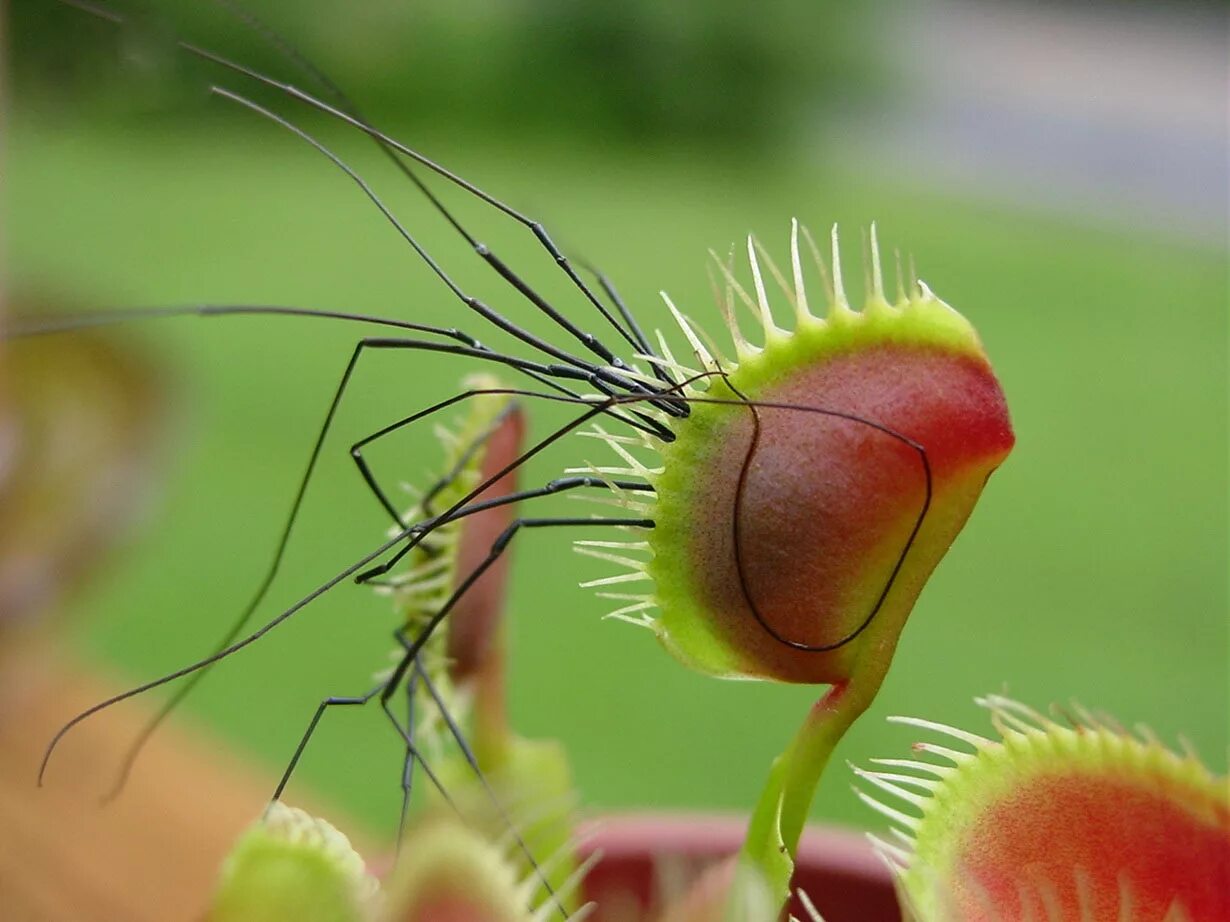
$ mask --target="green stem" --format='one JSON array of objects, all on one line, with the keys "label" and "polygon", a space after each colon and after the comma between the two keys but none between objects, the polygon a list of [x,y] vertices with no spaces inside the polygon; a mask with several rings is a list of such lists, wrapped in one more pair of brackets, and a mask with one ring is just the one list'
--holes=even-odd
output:
[{"label": "green stem", "polygon": [[881,632],[863,653],[849,679],[835,684],[812,708],[787,749],[774,761],[768,782],[753,814],[739,863],[748,871],[763,880],[784,899],[788,894],[797,849],[820,778],[837,745],[851,725],[870,706],[883,682],[896,645],[896,631]]}]

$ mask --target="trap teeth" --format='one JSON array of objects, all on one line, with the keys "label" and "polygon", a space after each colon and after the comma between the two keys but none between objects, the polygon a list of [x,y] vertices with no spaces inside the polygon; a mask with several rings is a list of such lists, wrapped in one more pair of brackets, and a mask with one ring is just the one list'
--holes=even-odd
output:
[{"label": "trap teeth", "polygon": [[[1230,786],[1199,763],[1162,745],[1151,732],[1130,734],[1113,721],[1067,727],[1008,697],[992,694],[975,700],[988,712],[996,733],[984,736],[928,720],[893,717],[893,722],[954,740],[965,749],[954,767],[917,759],[873,759],[893,772],[854,770],[860,779],[875,786],[883,800],[860,792],[862,801],[894,823],[891,843],[879,838],[875,845],[896,871],[901,895],[918,921],[983,917],[989,904],[1009,919],[1037,917],[1031,906],[1047,904],[1046,917],[1087,920],[1121,918],[1179,918],[1222,918],[1226,895],[1219,881],[1230,860]],[[952,761],[953,750],[924,741],[913,748]],[[901,803],[910,814],[884,803],[884,799]]]},{"label": "trap teeth", "polygon": [[[853,311],[846,295],[837,227],[831,230],[829,271],[805,226],[791,224],[790,278],[780,271],[753,236],[744,242],[751,284],[741,285],[732,267],[710,254],[726,295],[717,295],[740,362],[728,364],[716,356],[701,328],[664,294],[671,315],[707,375],[687,417],[670,421],[675,440],[658,446],[662,465],[654,470],[650,572],[659,593],[659,633],[668,649],[689,666],[720,675],[822,683],[845,681],[862,648],[900,630],[926,578],[953,541],[990,474],[1008,454],[1014,441],[1004,396],[973,326],[919,283],[917,296],[898,309],[886,301],[877,227],[867,233],[865,310]],[[811,249],[829,301],[825,320],[812,316],[800,253],[801,239]],[[793,307],[797,323],[790,333],[779,328],[770,301],[773,284]],[[733,315],[736,304],[759,319],[764,344],[751,344]]]},{"label": "trap teeth", "polygon": [[276,801],[270,804],[265,814],[243,834],[225,860],[207,919],[211,922],[244,922],[251,919],[294,918],[309,922],[367,922],[378,905],[378,881],[367,872],[363,861],[343,834],[326,821]]}]

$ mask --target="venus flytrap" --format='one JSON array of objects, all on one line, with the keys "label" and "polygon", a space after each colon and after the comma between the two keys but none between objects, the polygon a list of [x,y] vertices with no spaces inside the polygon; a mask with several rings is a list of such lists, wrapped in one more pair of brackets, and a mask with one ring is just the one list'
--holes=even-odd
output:
[{"label": "venus flytrap", "polygon": [[[915,280],[890,303],[886,300],[874,228],[865,306],[853,311],[844,292],[837,235],[834,229],[831,277],[812,244],[829,302],[823,316],[813,314],[804,283],[797,222],[791,234],[791,285],[751,238],[747,244],[755,297],[719,262],[729,289],[758,317],[763,328],[762,345],[751,345],[728,306],[726,313],[737,359],[718,357],[692,324],[670,305],[703,368],[714,373],[688,419],[674,423],[676,441],[660,448],[662,468],[649,476],[657,494],[646,573],[655,588],[645,599],[662,613],[646,620],[670,652],[694,668],[724,676],[831,685],[770,772],[734,874],[725,919],[751,919],[741,907],[767,886],[778,906],[785,904],[798,843],[817,784],[836,744],[876,697],[917,594],[970,515],[982,488],[1014,444],[1006,403],[977,334],[966,319]],[[768,299],[760,263],[763,258],[794,310],[794,330],[779,328]]]},{"label": "venus flytrap", "polygon": [[592,904],[561,913],[561,903],[578,904],[577,894],[588,864],[578,866],[556,886],[554,896],[544,896],[536,873],[526,874],[516,852],[460,822],[456,817],[440,816],[428,818],[412,827],[404,841],[402,855],[386,887],[389,906],[386,922],[548,922],[554,918],[568,922],[580,922],[592,913]]},{"label": "venus flytrap", "polygon": [[558,884],[554,896],[544,897],[537,873],[525,874],[516,852],[506,840],[494,840],[452,816],[441,813],[420,818],[407,830],[398,862],[383,886],[371,875],[344,835],[324,820],[275,802],[266,814],[244,833],[226,860],[205,922],[434,922],[581,922],[593,910],[590,905],[560,914],[559,902],[578,903],[578,889],[592,861],[578,866]]},{"label": "venus flytrap", "polygon": [[989,737],[915,718],[890,718],[940,739],[915,744],[913,759],[877,759],[875,769],[854,769],[867,787],[858,796],[892,822],[891,835],[876,844],[897,875],[903,904],[916,922],[1015,922],[1040,918],[1079,922],[1216,922],[1230,917],[1230,778],[1214,776],[1191,750],[1175,753],[1144,728],[1132,734],[1117,723],[1076,708],[1060,709],[1069,724],[1061,724],[1009,698],[989,696],[978,701],[989,713],[997,734]]},{"label": "venus flytrap", "polygon": [[[646,536],[652,559],[642,568],[654,587],[644,598],[661,613],[648,621],[667,649],[692,668],[722,676],[837,685],[891,657],[893,643],[930,573],[963,525],[991,472],[1003,461],[1014,443],[1006,405],[979,338],[968,321],[916,280],[890,304],[885,296],[873,229],[869,289],[862,311],[851,310],[844,291],[837,234],[833,233],[831,280],[818,253],[812,252],[826,285],[827,305],[820,315],[813,313],[804,280],[797,221],[791,234],[791,284],[749,238],[748,248],[755,298],[721,265],[730,288],[758,318],[764,331],[761,345],[751,346],[731,311],[726,313],[736,358],[716,356],[693,322],[673,311],[707,376],[683,390],[694,401],[688,418],[672,422],[675,441],[659,446],[660,468],[642,472],[655,488],[654,527]],[[764,259],[793,309],[793,330],[779,327],[761,274]],[[698,370],[674,363],[680,376],[693,377]]]},{"label": "venus flytrap", "polygon": [[375,922],[380,916],[380,897],[378,881],[368,874],[363,861],[343,834],[324,820],[276,802],[239,839],[223,866],[206,922],[280,922],[289,918],[302,922]]}]

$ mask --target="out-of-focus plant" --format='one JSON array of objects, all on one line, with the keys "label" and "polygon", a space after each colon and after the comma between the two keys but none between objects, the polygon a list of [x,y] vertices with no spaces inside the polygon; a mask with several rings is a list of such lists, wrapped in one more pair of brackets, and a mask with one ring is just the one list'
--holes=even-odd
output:
[{"label": "out-of-focus plant", "polygon": [[344,836],[326,821],[276,802],[240,839],[224,863],[206,922],[451,922],[545,922],[550,918],[579,922],[591,911],[560,909],[564,903],[575,903],[577,890],[586,868],[581,867],[560,883],[551,896],[544,894],[536,872],[526,873],[508,838],[492,838],[453,815],[433,814],[413,822],[402,839],[397,863],[382,887]]},{"label": "out-of-focus plant", "polygon": [[[139,510],[150,482],[161,416],[156,373],[147,358],[102,332],[84,331],[75,337],[58,337],[0,344],[0,391],[5,397],[0,409],[0,628],[52,608],[85,576]],[[19,312],[35,312],[41,299],[15,294],[9,308]]]},{"label": "out-of-focus plant", "polygon": [[[495,125],[657,143],[667,140],[720,140],[724,147],[753,141],[777,143],[826,101],[863,92],[873,80],[875,55],[869,5],[822,0],[730,0],[701,4],[667,4],[638,0],[617,4],[528,0],[507,4],[468,0],[445,4],[256,1],[246,4],[339,74],[350,91],[385,123],[440,121]],[[125,16],[141,15],[142,33],[122,36],[81,12],[41,0],[11,0],[13,32],[24,37],[14,56],[21,95],[37,97],[67,83],[73,91],[109,95],[116,107],[147,106],[157,96],[180,111],[199,111],[203,99],[193,70],[171,60],[170,31],[264,70],[284,75],[289,62],[220,3],[163,2],[145,9],[120,6]],[[120,90],[114,81],[116,51],[134,65]]]},{"label": "out-of-focus plant", "polygon": [[207,922],[275,922],[292,918],[304,922],[367,922],[376,918],[381,908],[379,885],[347,838],[328,822],[279,803],[272,804],[264,816],[242,835],[222,867],[219,882],[206,918]]}]

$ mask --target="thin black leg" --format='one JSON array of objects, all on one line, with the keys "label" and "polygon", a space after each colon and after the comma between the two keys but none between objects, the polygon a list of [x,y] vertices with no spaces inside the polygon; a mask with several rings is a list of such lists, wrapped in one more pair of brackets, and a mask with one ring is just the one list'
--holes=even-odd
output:
[{"label": "thin black leg", "polygon": [[[367,349],[399,349],[436,351],[496,361],[518,370],[547,371],[549,367],[490,352],[486,349],[411,339],[365,338],[356,344],[335,390],[318,433],[270,563],[251,598],[214,649],[215,653],[225,650],[236,638],[266,597],[279,571],[306,493],[327,437],[360,358]],[[203,670],[194,675],[166,700],[156,713],[143,727],[127,751],[114,784],[103,800],[108,802],[122,791],[140,753],[151,736],[167,717],[208,673]],[[364,465],[360,471],[383,505],[400,521],[395,509]],[[411,417],[411,421],[425,417],[472,395],[467,392],[436,404]],[[526,397],[536,392],[523,392]]]},{"label": "thin black leg", "polygon": [[0,340],[73,331],[81,329],[139,321],[193,316],[206,317],[233,316],[272,316],[323,319],[381,326],[437,335],[477,348],[482,348],[478,340],[456,328],[444,328],[381,316],[292,306],[199,304],[180,306],[118,309],[8,318],[0,326]]},{"label": "thin black leg", "polygon": [[[364,126],[371,126],[354,102],[335,81],[280,34],[254,15],[231,0],[214,0],[217,4],[255,33],[319,86],[338,104],[338,108]],[[493,251],[477,240],[427,186],[394,148],[370,133],[372,139],[404,175],[428,200],[433,207],[463,238],[469,246],[510,282],[519,287],[519,282],[505,274],[501,267],[506,268]],[[568,273],[578,287],[627,342],[648,355],[656,355],[630,312],[617,296],[612,297],[624,322],[623,327],[610,315],[581,281]],[[600,351],[595,351],[606,360],[619,364],[619,359],[599,343]],[[518,221],[532,229],[535,223],[523,216],[513,215]],[[561,255],[551,244],[546,249],[552,257],[558,259]],[[569,331],[585,343],[585,335],[574,328]],[[600,279],[600,284],[607,288],[605,280]]]},{"label": "thin black leg", "polygon": [[[490,500],[474,503],[460,508],[456,507],[431,519],[411,527],[411,533],[406,544],[387,560],[357,576],[354,582],[361,584],[377,583],[377,579],[387,574],[407,554],[420,544],[437,527],[497,506],[506,505],[580,488],[609,489],[613,487],[627,491],[653,492],[653,487],[647,483],[639,481],[614,481],[588,475],[556,479],[539,488],[532,488]],[[592,523],[593,519],[579,520]]]},{"label": "thin black leg", "polygon": [[[81,711],[62,725],[48,743],[37,773],[37,782],[41,786],[49,762],[60,742],[73,728],[88,718],[119,703],[200,671],[256,642],[341,583],[370,565],[410,537],[418,527],[413,526],[394,535],[328,579],[263,625],[245,636],[230,643],[226,647],[192,663],[105,699]],[[587,407],[585,411],[538,441],[514,461],[493,474],[460,499],[445,513],[444,518],[460,509],[510,472],[609,408],[610,401]],[[398,677],[399,682],[406,672],[403,668]]]},{"label": "thin black leg", "polygon": [[[277,114],[240,94],[216,85],[210,88],[213,93],[245,107],[289,131],[312,146],[354,181],[369,199],[432,271],[466,307],[478,313],[495,326],[546,354],[577,369],[581,369],[630,393],[647,395],[662,411],[678,415],[679,411],[669,402],[656,397],[657,390],[610,369],[626,367],[604,348],[597,349],[597,339],[590,334],[580,334],[584,343],[603,358],[605,366],[594,364],[556,346],[513,323],[481,300],[466,293],[398,220],[365,180],[327,147],[310,134]],[[578,329],[509,271],[505,276],[520,292],[528,297],[560,325],[571,332]],[[580,279],[568,265],[569,276]],[[556,261],[565,266],[567,262],[561,255]],[[362,124],[347,116],[343,117],[357,125]],[[339,111],[320,103],[332,112]]]},{"label": "thin black leg", "polygon": [[310,740],[327,709],[340,706],[360,706],[364,705],[385,689],[386,682],[382,682],[360,696],[331,696],[322,700],[313,715],[278,783],[271,799],[276,802],[280,799]]},{"label": "thin black leg", "polygon": [[[415,750],[407,744],[403,761],[401,780],[402,794],[398,824],[397,849],[400,854],[401,843],[404,839],[413,787],[414,771],[416,763]],[[406,737],[412,741],[415,737],[416,717],[416,697],[421,672],[417,663],[405,684],[406,694]]]},{"label": "thin black leg", "polygon": [[[279,781],[271,799],[275,801],[280,800],[324,714],[332,707],[363,706],[396,683],[391,678],[382,681],[364,694],[356,696],[331,696],[321,701],[311,719]],[[415,746],[412,722],[403,727],[389,708],[386,701],[382,696],[381,701],[382,708],[397,730],[406,747],[407,761],[421,765],[426,775],[445,801],[455,809],[455,804],[437,775]],[[410,777],[411,771],[405,770],[402,777]]]},{"label": "thin black leg", "polygon": [[[524,284],[489,247],[477,240],[427,186],[394,148],[374,136],[369,135],[400,171],[425,196],[436,211],[460,234],[470,247],[504,278],[520,290],[533,303],[551,316],[581,342],[609,363],[622,368],[622,361],[595,338],[582,332]],[[345,113],[364,125],[370,125],[351,98],[327,74],[276,31],[232,0],[213,0],[238,21],[250,29],[323,89]],[[595,304],[611,324],[630,345],[644,348],[645,354],[653,354],[631,315],[621,303],[619,309],[627,328],[623,327],[599,305]]]},{"label": "thin black leg", "polygon": [[[405,162],[402,156],[414,160],[525,226],[590,303],[629,345],[656,355],[623,305],[620,312],[631,331],[620,324],[577,273],[541,223],[517,211],[464,179],[378,131],[362,118],[357,108],[336,83],[278,34],[254,16],[228,0],[214,1],[257,34],[326,90],[341,107],[335,108],[288,84],[283,83],[186,41],[177,40],[176,44],[184,51],[285,93],[358,128],[371,137],[477,254],[508,282],[576,339],[614,368],[626,367],[620,358],[594,335],[584,332],[554,308],[515,273],[488,247],[475,238]],[[127,26],[126,18],[100,5],[79,0],[60,1],[116,25]],[[421,250],[421,254],[455,292],[456,287]],[[260,107],[225,91],[220,92],[260,112]],[[292,127],[271,113],[265,113],[287,126]]]},{"label": "thin black leg", "polygon": [[412,734],[401,724],[392,710],[388,701],[382,697],[379,702],[384,713],[401,738],[411,759],[419,765],[432,785],[451,809],[461,816],[461,812],[434,770],[418,749]]},{"label": "thin black leg", "polygon": [[[596,279],[600,287],[616,307],[628,326],[635,341],[635,346],[641,354],[652,357],[661,358],[657,350],[653,347],[629,308],[607,275],[590,262],[581,260],[577,262]],[[677,383],[669,371],[656,362],[650,362],[652,374],[669,387],[676,387]],[[686,403],[682,405],[686,410]]]},{"label": "thin black leg", "polygon": [[[541,868],[536,857],[529,847],[478,763],[473,751],[460,728],[450,713],[427,672],[421,668],[421,664],[416,654],[414,670],[422,679],[424,685],[446,724],[451,735],[471,770],[482,786],[485,794],[499,816],[500,821],[512,834],[518,846],[550,898],[556,903],[566,920],[568,914],[559,901],[549,880]],[[411,649],[412,643],[399,630],[398,638],[406,650]]]},{"label": "thin black leg", "polygon": [[[497,537],[485,559],[457,585],[452,594],[421,630],[419,634],[407,647],[393,674],[394,686],[399,683],[437,627],[447,616],[462,596],[502,554],[512,540],[521,529],[572,526],[621,527],[653,528],[655,523],[650,519],[594,518],[520,518],[515,520]],[[391,692],[386,688],[380,697],[387,702]]]},{"label": "thin black leg", "polygon": [[[362,449],[369,444],[448,406],[474,397],[511,392],[504,389],[471,389],[417,413],[401,419],[356,442],[351,446],[350,453],[364,479],[384,508],[403,529],[409,527],[391,501],[379,485],[362,453]],[[593,478],[566,478],[552,483],[557,484],[570,483],[575,480],[586,479],[586,483],[576,483],[575,486],[607,486],[606,482]],[[429,501],[443,486],[452,481],[450,477],[440,481],[425,496],[425,501]],[[634,490],[647,488],[644,483],[620,481],[617,485]],[[532,498],[543,493],[518,494],[518,498]],[[557,492],[561,489],[574,488],[557,486],[547,492]],[[524,396],[546,396],[523,392],[518,392]],[[431,515],[431,509],[425,508],[425,512]],[[418,545],[417,539],[410,547]],[[397,559],[405,555],[399,554]]]}]

